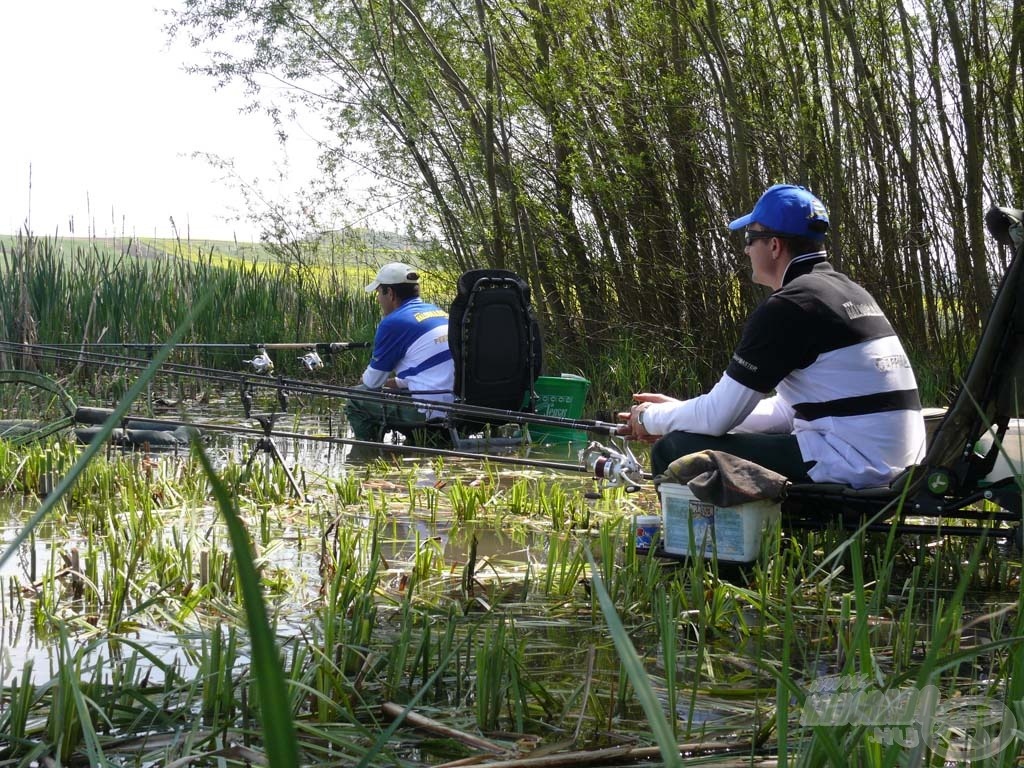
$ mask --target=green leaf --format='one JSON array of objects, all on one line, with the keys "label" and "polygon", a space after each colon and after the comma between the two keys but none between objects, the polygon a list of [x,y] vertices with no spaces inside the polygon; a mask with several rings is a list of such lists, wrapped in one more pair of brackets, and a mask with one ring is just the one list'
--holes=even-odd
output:
[{"label": "green leaf", "polygon": [[215,499],[227,526],[238,571],[238,578],[244,602],[252,650],[252,670],[258,684],[264,743],[270,766],[274,768],[288,768],[298,765],[298,745],[283,673],[274,636],[271,630],[263,597],[260,576],[255,566],[250,539],[227,486],[221,481],[201,445],[193,442],[194,451],[209,479]]},{"label": "green leaf", "polygon": [[587,548],[586,553],[591,569],[592,589],[598,598],[611,636],[625,670],[646,715],[656,741],[660,749],[664,767],[671,768],[682,765],[682,761],[673,731],[665,716],[660,702],[640,658],[616,612],[613,600],[605,587],[596,563],[591,552]]}]

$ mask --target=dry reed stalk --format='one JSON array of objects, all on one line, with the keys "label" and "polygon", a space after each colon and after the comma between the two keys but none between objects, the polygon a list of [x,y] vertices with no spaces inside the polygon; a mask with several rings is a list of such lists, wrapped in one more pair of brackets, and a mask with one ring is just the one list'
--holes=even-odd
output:
[{"label": "dry reed stalk", "polygon": [[[655,747],[614,747],[591,750],[584,750],[534,757],[529,757],[487,762],[481,762],[481,755],[437,765],[433,768],[460,768],[471,765],[488,768],[558,768],[562,766],[613,765],[661,758],[661,748]],[[678,745],[679,753],[708,755],[725,752],[750,752],[751,742],[738,743],[698,742]],[[765,768],[773,768],[778,764],[776,759],[759,760],[748,756],[728,763],[715,763],[716,768],[730,768],[734,766],[759,766]]]},{"label": "dry reed stalk", "polygon": [[438,735],[458,741],[469,746],[487,751],[496,754],[505,754],[508,749],[496,743],[450,727],[430,718],[405,709],[402,705],[391,702],[385,702],[382,706],[382,712],[393,719],[404,716],[404,721],[413,727],[428,731]]}]

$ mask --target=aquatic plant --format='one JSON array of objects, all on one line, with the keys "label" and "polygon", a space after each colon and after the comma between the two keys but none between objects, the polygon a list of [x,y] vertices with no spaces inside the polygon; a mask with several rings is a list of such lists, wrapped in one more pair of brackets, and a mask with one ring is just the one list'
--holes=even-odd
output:
[{"label": "aquatic plant", "polygon": [[[632,518],[657,506],[651,489],[588,500],[578,479],[510,472],[458,462],[432,464],[430,485],[420,460],[336,468],[328,481],[307,484],[308,501],[280,494],[279,479],[255,469],[233,497],[213,494],[243,476],[248,453],[244,445],[205,463],[199,454],[181,457],[99,452],[11,555],[0,577],[4,647],[35,649],[26,664],[3,666],[0,715],[0,759],[29,760],[60,754],[66,760],[268,759],[267,712],[290,724],[302,763],[422,763],[486,753],[484,742],[510,756],[537,749],[593,751],[613,747],[646,760],[683,752],[710,758],[719,750],[751,757],[777,753],[793,764],[823,764],[846,759],[885,767],[906,758],[875,727],[854,723],[805,725],[816,682],[828,676],[869,681],[881,691],[934,684],[945,701],[984,695],[1022,718],[1019,553],[987,539],[912,538],[838,529],[799,533],[769,525],[756,563],[741,567],[702,558],[679,562],[639,553],[633,546]],[[20,491],[49,461],[57,482],[76,465],[81,449],[56,440],[43,446],[7,448],[0,481]],[[277,671],[257,670],[250,602],[264,605],[264,656]],[[19,498],[0,518],[26,525],[34,515]],[[281,675],[269,710],[262,675]],[[440,725],[456,733],[430,736],[418,729]],[[239,565],[240,547],[250,553],[248,576]],[[62,664],[46,672],[46,653]],[[921,759],[938,764],[925,745]],[[232,536],[223,505],[235,519]]]}]

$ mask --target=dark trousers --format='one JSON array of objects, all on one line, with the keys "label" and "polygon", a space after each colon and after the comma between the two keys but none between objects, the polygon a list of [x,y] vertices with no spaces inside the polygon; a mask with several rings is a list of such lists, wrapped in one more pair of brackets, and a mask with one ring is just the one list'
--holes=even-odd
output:
[{"label": "dark trousers", "polygon": [[748,460],[779,473],[794,482],[811,482],[807,472],[816,462],[805,462],[801,454],[796,437],[791,434],[730,434],[715,436],[679,431],[674,431],[660,438],[651,449],[651,470],[653,477],[663,474],[671,462],[680,457],[705,450],[717,450]]},{"label": "dark trousers", "polygon": [[[401,396],[389,401],[381,400],[367,400],[360,398],[356,393],[349,397],[345,407],[345,412],[355,439],[376,442],[382,441],[386,430],[400,425],[404,426],[424,424],[426,416],[409,402],[404,402]],[[352,389],[367,389],[360,384]]]}]

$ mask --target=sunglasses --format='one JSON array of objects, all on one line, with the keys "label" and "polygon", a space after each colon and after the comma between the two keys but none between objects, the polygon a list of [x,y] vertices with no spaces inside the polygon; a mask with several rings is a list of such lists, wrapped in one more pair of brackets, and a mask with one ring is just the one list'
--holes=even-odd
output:
[{"label": "sunglasses", "polygon": [[782,238],[788,237],[788,235],[769,230],[762,230],[760,231],[747,229],[744,233],[744,240],[746,245],[749,246],[755,241],[759,239]]}]

